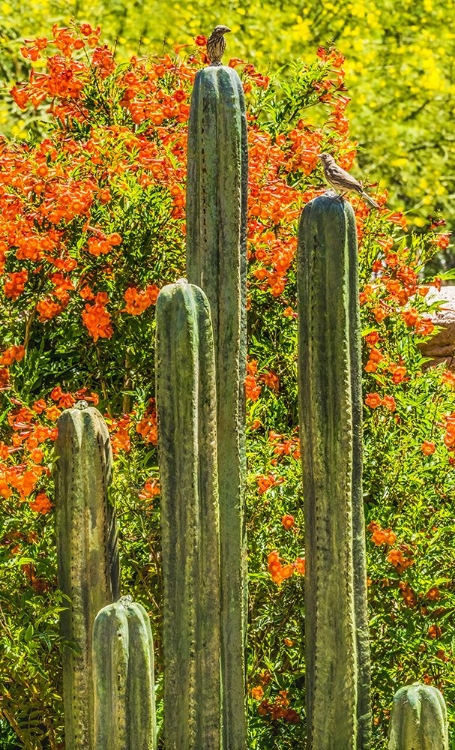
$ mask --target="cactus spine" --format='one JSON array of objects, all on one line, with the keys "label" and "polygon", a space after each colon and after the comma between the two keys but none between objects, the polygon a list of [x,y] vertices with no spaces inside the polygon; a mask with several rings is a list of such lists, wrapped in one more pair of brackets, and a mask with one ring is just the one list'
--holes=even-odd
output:
[{"label": "cactus spine", "polygon": [[94,724],[95,750],[156,750],[156,737],[153,641],[149,618],[145,610],[140,604],[132,602],[130,597],[122,597],[118,602],[108,605],[99,611],[94,623],[93,634]]},{"label": "cactus spine", "polygon": [[217,400],[218,464],[220,507],[222,614],[222,663],[224,736],[223,747],[227,750],[241,750],[246,747],[246,723],[244,703],[245,679],[244,657],[247,605],[246,572],[246,543],[244,526],[245,432],[244,384],[246,372],[246,225],[248,164],[245,108],[242,85],[236,71],[226,66],[210,66],[197,73],[191,103],[188,144],[187,215],[187,272],[189,281],[203,289],[210,303],[215,343]]},{"label": "cactus spine", "polygon": [[410,686],[404,687],[398,690],[394,697],[391,719],[388,750],[448,750],[448,732],[447,713],[444,699],[440,691],[434,687],[416,682]]},{"label": "cactus spine", "polygon": [[156,391],[159,432],[159,455],[161,490],[161,519],[163,552],[164,614],[163,637],[165,670],[164,679],[165,750],[220,750],[221,742],[219,526],[216,432],[216,396],[213,336],[208,301],[200,289],[181,280],[162,289],[158,297],[156,312]]},{"label": "cactus spine", "polygon": [[306,692],[309,744],[310,750],[365,750],[371,743],[370,681],[363,509],[361,479],[361,372],[356,233],[354,214],[350,203],[324,195],[313,200],[304,208],[299,229],[298,274],[299,316],[299,401],[304,479],[306,568],[305,621],[306,657]]},{"label": "cactus spine", "polygon": [[56,484],[56,521],[59,588],[70,597],[70,607],[61,613],[61,633],[65,641],[76,646],[77,652],[68,648],[63,649],[63,686],[65,725],[66,750],[93,750],[93,696],[91,647],[92,629],[96,613],[119,596],[119,573],[115,516],[107,497],[107,489],[111,480],[112,454],[107,428],[100,412],[80,401],[80,407],[63,411],[58,421]]}]

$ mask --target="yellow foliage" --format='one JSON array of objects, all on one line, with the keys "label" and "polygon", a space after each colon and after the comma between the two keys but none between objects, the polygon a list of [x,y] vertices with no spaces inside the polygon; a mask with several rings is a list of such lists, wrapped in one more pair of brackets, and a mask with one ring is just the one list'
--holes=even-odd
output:
[{"label": "yellow foliage", "polygon": [[[360,169],[365,179],[377,181],[389,189],[390,203],[395,208],[399,196],[413,216],[425,217],[439,207],[453,220],[452,200],[453,182],[445,177],[455,172],[455,85],[452,80],[450,62],[455,54],[455,34],[448,20],[454,17],[455,0],[448,0],[443,4],[434,0],[391,2],[387,0],[339,0],[335,2],[303,4],[298,0],[279,3],[275,0],[220,0],[215,4],[206,0],[183,0],[173,3],[168,0],[136,0],[81,0],[73,5],[60,0],[30,0],[25,13],[22,0],[0,3],[0,27],[12,38],[3,50],[12,62],[10,80],[17,80],[18,44],[13,37],[45,36],[53,23],[68,24],[74,14],[77,20],[102,26],[106,40],[116,46],[118,59],[124,60],[133,54],[154,54],[172,50],[175,44],[191,44],[195,35],[209,33],[217,23],[226,23],[231,29],[226,56],[240,57],[254,63],[265,72],[272,72],[298,57],[311,60],[318,46],[333,42],[346,57],[347,83],[352,101],[348,110],[354,138],[358,140]],[[27,129],[16,124],[14,134],[20,138]],[[6,111],[1,109],[0,121],[4,127]],[[426,188],[421,187],[420,177],[425,180]]]}]

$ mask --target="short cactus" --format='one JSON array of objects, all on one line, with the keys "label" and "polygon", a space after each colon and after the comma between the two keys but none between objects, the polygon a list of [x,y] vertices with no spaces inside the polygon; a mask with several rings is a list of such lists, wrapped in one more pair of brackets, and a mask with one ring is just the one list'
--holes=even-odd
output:
[{"label": "short cactus", "polygon": [[189,281],[203,289],[210,303],[215,345],[217,401],[218,459],[220,514],[222,612],[223,748],[239,750],[246,747],[245,688],[244,658],[247,606],[246,569],[246,545],[244,520],[245,450],[245,407],[244,384],[246,373],[246,265],[247,172],[248,167],[245,105],[241,81],[234,69],[224,66],[210,66],[197,73],[191,103],[188,142],[187,215],[187,273]]},{"label": "short cactus", "polygon": [[149,618],[145,610],[140,604],[132,602],[131,597],[122,597],[119,601],[102,608],[94,621],[92,649],[94,688],[94,750],[156,750],[156,736],[153,641]]},{"label": "short cactus", "polygon": [[208,301],[200,289],[181,280],[162,289],[157,299],[156,318],[156,391],[159,437],[159,457],[161,492],[162,555],[164,594],[163,608],[164,682],[164,734],[166,750],[220,750],[221,738],[219,521],[217,462],[215,369],[212,329]]},{"label": "short cactus", "polygon": [[390,726],[388,750],[449,750],[447,714],[444,698],[437,688],[416,682],[409,686],[399,689],[394,697]]},{"label": "short cactus", "polygon": [[56,521],[59,588],[70,598],[70,605],[61,614],[61,635],[73,648],[63,647],[63,690],[65,725],[66,750],[93,750],[93,700],[91,644],[93,623],[99,610],[119,597],[119,572],[115,515],[107,497],[107,489],[111,480],[112,454],[107,428],[100,412],[81,401],[76,407],[63,412],[58,420],[58,435],[56,443]]},{"label": "short cactus", "polygon": [[324,194],[310,202],[304,209],[300,225],[298,259],[299,326],[299,402],[304,479],[306,575],[305,614],[306,666],[306,692],[309,747],[313,750],[366,750],[371,744],[370,682],[363,503],[361,483],[361,373],[356,231],[354,214],[350,203]]}]

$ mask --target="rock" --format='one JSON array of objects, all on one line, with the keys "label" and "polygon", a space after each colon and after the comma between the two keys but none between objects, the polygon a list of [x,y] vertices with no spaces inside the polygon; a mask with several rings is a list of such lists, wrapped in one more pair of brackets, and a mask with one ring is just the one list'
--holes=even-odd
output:
[{"label": "rock", "polygon": [[440,292],[433,287],[428,294],[427,299],[428,302],[442,301],[443,303],[439,310],[430,315],[433,324],[441,328],[439,332],[426,341],[419,344],[419,348],[424,356],[432,359],[426,366],[435,366],[445,362],[452,371],[455,371],[455,286],[442,286]]}]

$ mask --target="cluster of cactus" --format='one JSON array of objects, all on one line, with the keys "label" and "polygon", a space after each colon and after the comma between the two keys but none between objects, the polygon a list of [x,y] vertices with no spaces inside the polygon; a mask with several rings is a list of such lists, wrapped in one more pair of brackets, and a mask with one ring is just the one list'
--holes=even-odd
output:
[{"label": "cluster of cactus", "polygon": [[120,599],[119,570],[115,514],[108,498],[108,489],[112,474],[112,452],[107,427],[100,413],[85,402],[79,402],[74,408],[64,411],[58,421],[58,435],[56,443],[56,519],[59,587],[71,602],[61,615],[64,709],[66,750],[156,750],[153,644],[150,624],[145,610],[125,597]]},{"label": "cluster of cactus", "polygon": [[156,381],[161,489],[161,519],[163,548],[164,618],[163,637],[165,668],[164,681],[164,737],[167,750],[246,749],[245,682],[244,656],[246,623],[246,547],[243,516],[245,469],[245,411],[244,382],[246,371],[246,216],[247,170],[246,119],[242,85],[235,70],[220,65],[197,72],[191,105],[188,144],[187,214],[187,280],[162,288],[157,301]]},{"label": "cluster of cactus", "polygon": [[[242,85],[234,69],[218,65],[197,73],[190,115],[188,167],[187,279],[163,288],[157,300],[156,372],[163,554],[164,735],[166,750],[246,749],[245,681],[246,583],[246,547],[244,529],[245,438],[246,310],[246,238],[247,172],[246,119]],[[118,568],[115,564],[115,519],[107,498],[111,456],[106,427],[99,413],[85,405],[66,411],[60,419],[57,452],[59,586],[72,600],[62,619],[63,636],[74,648],[64,651],[66,750],[154,749],[155,743],[152,640],[144,609],[119,597]],[[104,579],[108,573],[117,577],[108,588]],[[98,537],[92,545],[89,533]]]},{"label": "cluster of cactus", "polygon": [[[187,213],[187,277],[160,290],[156,312],[156,388],[159,434],[163,579],[164,711],[165,750],[246,750],[245,704],[246,552],[243,515],[245,472],[246,259],[247,150],[245,109],[241,82],[233,69],[212,65],[196,74],[189,123]],[[309,203],[303,211],[299,233],[298,268],[299,318],[299,402],[305,507],[306,590],[305,595],[306,701],[309,750],[368,750],[372,742],[364,519],[362,499],[361,368],[355,216],[349,203],[326,193]],[[149,620],[143,607],[120,595],[115,516],[107,496],[113,462],[107,430],[100,413],[83,402],[64,412],[58,422],[56,495],[59,586],[71,601],[62,618],[66,750],[156,750],[153,644]],[[388,750],[448,750],[447,723],[444,701],[438,690],[417,683],[395,694]]]}]

